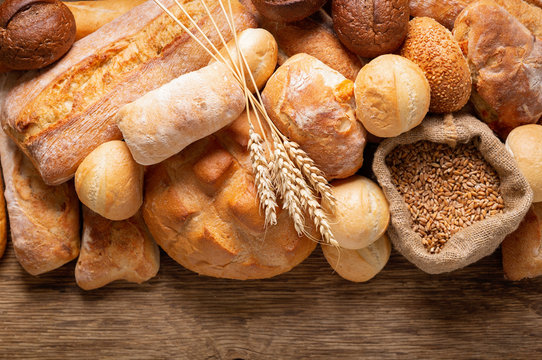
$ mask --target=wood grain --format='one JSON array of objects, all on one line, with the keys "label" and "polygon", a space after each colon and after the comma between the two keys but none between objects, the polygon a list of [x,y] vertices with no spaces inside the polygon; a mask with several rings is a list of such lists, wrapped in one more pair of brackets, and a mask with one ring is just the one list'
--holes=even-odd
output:
[{"label": "wood grain", "polygon": [[318,249],[309,259],[289,273],[268,280],[240,282],[199,276],[184,269],[163,254],[159,276],[143,286],[119,282],[96,291],[86,292],[77,288],[73,279],[74,263],[39,278],[26,274],[15,260],[13,251],[10,247],[0,265],[0,357],[12,359],[98,358],[165,359],[324,359],[439,358],[446,359],[479,358],[542,358],[542,279],[514,283],[504,280],[498,253],[468,268],[446,275],[437,276],[424,274],[395,253],[384,271],[366,284],[349,283],[333,273]]}]

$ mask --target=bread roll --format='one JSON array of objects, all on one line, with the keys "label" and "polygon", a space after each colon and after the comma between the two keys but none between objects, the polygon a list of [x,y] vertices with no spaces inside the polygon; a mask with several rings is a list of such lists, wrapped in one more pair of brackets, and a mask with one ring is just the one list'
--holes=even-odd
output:
[{"label": "bread roll", "polygon": [[74,17],[68,8],[59,0],[5,0],[0,6],[0,64],[14,70],[25,70],[40,69],[53,63],[62,57],[70,48],[75,40],[76,25]]},{"label": "bread roll", "polygon": [[76,258],[79,253],[80,238],[79,233],[79,205],[72,181],[58,186],[48,186],[44,183],[39,174],[32,164],[9,138],[0,130],[0,155],[4,179],[6,188],[5,193],[11,233],[11,238],[16,258],[25,270],[32,275],[39,275],[55,269]]},{"label": "bread roll", "polygon": [[[2,103],[0,118],[5,129],[36,166],[46,183],[58,184],[72,178],[79,164],[94,148],[107,141],[122,139],[122,135],[113,118],[122,106],[167,83],[183,74],[196,70],[208,64],[210,56],[204,49],[182,31],[168,15],[152,1],[147,1],[86,37],[76,42],[67,55],[53,66],[42,72],[8,73],[8,85],[0,99]],[[221,42],[201,3],[184,0],[180,1],[216,46]],[[236,1],[231,1],[237,31],[256,26],[254,18]],[[217,1],[208,5],[219,29],[228,42],[231,38],[228,24]],[[182,11],[173,0],[162,0],[179,17]],[[188,19],[182,15],[181,20],[186,26],[190,26]]]},{"label": "bread roll", "polygon": [[429,83],[431,90],[431,100],[429,111],[439,113],[446,113],[458,111],[466,104],[470,97],[472,84],[469,67],[457,43],[454,39],[450,31],[431,18],[421,17],[410,20],[406,38],[400,50],[400,54],[418,65],[423,71]]},{"label": "bread roll", "polygon": [[286,22],[290,22],[299,21],[311,15],[324,5],[327,0],[252,0],[252,2],[260,13],[267,18],[275,21]]},{"label": "bread roll", "polygon": [[472,72],[473,93],[471,99],[480,117],[496,132],[504,139],[513,128],[521,125],[538,122],[542,116],[542,61],[542,42],[536,37],[512,15],[492,1],[482,0],[467,6],[455,20],[454,35],[467,59]]},{"label": "bread roll", "polygon": [[235,279],[258,279],[271,277],[288,271],[305,259],[315,249],[316,243],[306,237],[299,237],[286,211],[277,212],[278,225],[264,229],[264,217],[260,210],[249,156],[246,145],[248,141],[248,128],[245,117],[241,117],[230,127],[191,145],[180,153],[148,169],[145,178],[145,196],[143,211],[146,224],[157,243],[175,260],[188,269],[203,275]]},{"label": "bread roll", "polygon": [[75,270],[75,278],[78,286],[85,290],[91,290],[104,286],[113,281],[123,279],[130,282],[141,283],[148,280],[156,275],[159,269],[160,259],[160,253],[158,247],[148,232],[146,228],[140,213],[126,220],[120,221],[112,221],[104,218],[83,206],[83,231],[81,251]]},{"label": "bread roll", "polygon": [[257,29],[247,29],[238,34],[237,41],[234,39],[229,42],[227,48],[223,48],[220,52],[229,65],[231,66],[232,60],[237,68],[243,68],[247,86],[252,93],[255,90],[248,70],[239,57],[236,47],[236,43],[245,58],[258,89],[262,88],[274,71],[277,63],[278,47],[273,35],[266,30],[259,28]]},{"label": "bread roll", "polygon": [[337,205],[334,210],[333,216],[330,220],[332,232],[341,248],[350,249],[360,249],[368,246],[381,237],[385,232],[388,226],[390,215],[387,201],[382,191],[377,184],[367,178],[360,176],[353,176],[347,179],[335,181],[331,183],[334,196],[337,200]]},{"label": "bread roll", "polygon": [[405,37],[409,18],[409,9],[408,0],[332,0],[332,11],[334,27],[341,42],[351,51],[363,57],[373,58],[384,54],[393,52],[399,48]]},{"label": "bread roll", "polygon": [[328,179],[343,178],[353,175],[362,165],[365,142],[365,131],[361,124],[356,120],[353,83],[337,72],[313,57],[306,54],[299,54],[293,56],[278,69],[269,80],[262,94],[263,102],[270,117],[281,132],[300,145],[315,162]]},{"label": "bread roll", "polygon": [[213,63],[203,68],[184,75],[157,89],[148,93],[132,103],[123,106],[119,111],[116,117],[116,121],[135,160],[142,165],[151,165],[160,162],[177,153],[193,142],[213,133],[229,124],[239,116],[245,107],[245,99],[243,90],[233,75],[223,63]]},{"label": "bread roll", "polygon": [[517,281],[526,278],[532,278],[542,275],[542,255],[540,251],[542,246],[542,203],[534,203],[531,207],[516,231],[506,237],[502,244],[502,257],[503,269],[506,277],[510,280]]},{"label": "bread roll", "polygon": [[363,64],[361,60],[341,43],[333,30],[331,18],[321,10],[310,17],[298,22],[292,23],[286,23],[270,21],[265,19],[261,21],[261,26],[270,31],[274,36],[284,57],[279,57],[279,65],[283,65],[287,58],[300,53],[305,53],[314,57],[321,61],[328,66],[337,71],[350,80],[354,81],[356,76]]},{"label": "bread roll", "polygon": [[144,168],[134,161],[128,148],[123,141],[111,141],[101,145],[86,157],[77,170],[75,177],[75,187],[80,200],[93,211],[110,220],[124,220],[134,216],[141,206],[143,201],[143,176]]},{"label": "bread roll", "polygon": [[521,172],[527,180],[533,191],[533,202],[542,202],[542,125],[534,124],[530,124],[517,127],[511,131],[506,140],[506,147],[511,152],[515,159]]},{"label": "bread roll", "polygon": [[370,280],[382,270],[388,261],[391,253],[391,244],[386,234],[385,234],[369,246],[362,249],[355,250],[339,248],[329,245],[322,245],[323,254],[330,265],[340,276],[347,280],[355,282],[364,282]]},{"label": "bread roll", "polygon": [[76,35],[76,40],[84,37],[95,31],[101,27],[135,7],[143,3],[148,0],[89,0],[85,1],[65,1],[66,6],[70,9],[73,14],[77,28]]},{"label": "bread roll", "polygon": [[393,137],[405,132],[419,125],[427,113],[430,102],[430,89],[429,84],[422,71],[417,65],[409,60],[399,56],[390,54],[378,57],[362,68],[357,77],[355,83],[356,111],[357,117],[371,134],[380,137]]}]

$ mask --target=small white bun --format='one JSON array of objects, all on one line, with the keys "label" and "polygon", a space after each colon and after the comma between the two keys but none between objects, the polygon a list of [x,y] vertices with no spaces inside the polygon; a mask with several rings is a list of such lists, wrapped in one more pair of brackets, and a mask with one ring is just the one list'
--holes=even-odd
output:
[{"label": "small white bun", "polygon": [[506,140],[506,148],[511,152],[515,159],[520,170],[527,180],[533,191],[533,202],[542,202],[542,125],[534,124],[529,124],[517,127],[510,132]]},{"label": "small white bun", "polygon": [[362,68],[358,74],[355,82],[356,116],[361,121],[368,132],[379,137],[395,137],[419,125],[427,113],[430,105],[430,86],[421,68],[413,62],[403,57],[396,55],[388,54],[377,57]]},{"label": "small white bun", "polygon": [[75,175],[75,187],[80,201],[93,211],[110,220],[125,220],[136,214],[143,202],[143,179],[144,167],[135,162],[126,144],[122,141],[110,141],[99,146],[85,158],[78,168]]},{"label": "small white bun", "polygon": [[360,249],[366,247],[381,237],[387,229],[390,217],[390,215],[388,203],[380,187],[372,181],[362,176],[353,176],[347,179],[335,181],[331,183],[333,193],[337,200],[337,205],[334,210],[334,215],[331,220],[331,229],[340,247],[348,249]]},{"label": "small white bun", "polygon": [[323,254],[330,265],[340,276],[347,280],[355,282],[364,282],[370,280],[382,270],[388,261],[391,253],[391,244],[386,234],[366,248],[355,250],[339,248],[329,245],[322,245]]},{"label": "small white bun", "polygon": [[[262,89],[265,84],[274,71],[277,64],[278,54],[278,46],[275,39],[271,33],[264,29],[258,28],[248,28],[237,35],[237,43],[240,50],[245,58],[250,69],[258,89]],[[231,57],[227,55],[226,47],[221,49],[220,54],[226,59],[227,63],[231,65],[232,58],[235,64],[238,68],[244,63],[239,57],[236,47],[236,41],[234,39],[228,42],[227,47]],[[242,65],[245,70],[245,79],[247,86],[251,92],[254,92],[254,87],[250,75],[246,69],[246,66]]]}]

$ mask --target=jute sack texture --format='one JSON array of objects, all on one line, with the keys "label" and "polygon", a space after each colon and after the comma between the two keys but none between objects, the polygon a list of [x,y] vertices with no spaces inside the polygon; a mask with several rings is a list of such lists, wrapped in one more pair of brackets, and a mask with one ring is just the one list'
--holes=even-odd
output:
[{"label": "jute sack texture", "polygon": [[[504,145],[483,122],[469,115],[449,115],[428,117],[418,127],[397,137],[387,139],[380,144],[375,154],[373,165],[373,170],[390,205],[391,221],[388,232],[394,246],[399,252],[423,271],[433,274],[448,272],[467,266],[492,253],[507,235],[517,228],[531,205],[533,196],[531,188],[519,170],[515,161]],[[505,205],[503,213],[492,216],[464,228],[453,235],[439,253],[431,254],[423,246],[421,236],[413,230],[411,217],[404,199],[393,183],[390,172],[386,164],[386,157],[396,146],[425,141],[444,143],[453,147],[457,144],[473,142],[487,162],[496,170],[501,182],[500,189]]]}]

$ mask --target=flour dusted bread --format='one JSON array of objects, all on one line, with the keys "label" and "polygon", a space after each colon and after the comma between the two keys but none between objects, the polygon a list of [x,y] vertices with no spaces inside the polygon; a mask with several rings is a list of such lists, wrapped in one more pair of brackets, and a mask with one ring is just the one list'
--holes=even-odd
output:
[{"label": "flour dusted bread", "polygon": [[[86,37],[76,42],[68,54],[52,67],[42,72],[31,72],[23,74],[10,74],[1,113],[3,127],[30,158],[47,184],[59,184],[73,177],[78,165],[95,147],[107,141],[121,139],[122,135],[113,119],[120,107],[184,74],[198,69],[209,63],[210,56],[186,34],[152,1],[147,1]],[[200,2],[179,1],[199,23],[204,32],[218,45],[218,37]],[[254,18],[236,1],[232,1],[233,15],[238,31],[255,26]],[[208,4],[226,41],[231,39],[230,31],[217,1]],[[163,0],[165,4],[176,14],[180,14],[180,10],[173,0]],[[185,24],[189,26],[188,20],[183,16]]]},{"label": "flour dusted bread", "polygon": [[278,225],[264,229],[264,218],[260,210],[249,158],[246,148],[248,140],[248,130],[245,117],[240,117],[231,127],[194,143],[180,153],[159,164],[149,167],[145,177],[145,196],[143,211],[146,224],[157,243],[174,259],[186,268],[203,275],[235,279],[256,279],[270,277],[288,271],[307,257],[315,247],[316,243],[306,237],[298,236],[286,211],[278,211]]},{"label": "flour dusted bread", "polygon": [[113,281],[122,279],[130,282],[141,283],[148,280],[156,275],[159,269],[160,258],[159,249],[146,228],[140,213],[128,219],[121,221],[112,221],[104,218],[83,206],[83,231],[81,251],[75,270],[76,283],[85,290],[91,290],[104,286]]},{"label": "flour dusted bread", "polygon": [[9,138],[0,130],[0,155],[4,179],[6,188],[5,192],[13,247],[18,261],[27,272],[33,275],[38,275],[55,269],[76,258],[79,253],[79,203],[71,182],[56,186],[47,186],[31,163]]},{"label": "flour dusted bread", "polygon": [[305,54],[297,54],[288,59],[270,78],[262,94],[263,102],[271,119],[281,132],[297,143],[312,158],[328,179],[345,178],[355,173],[363,164],[363,151],[366,143],[365,130],[355,115],[354,83],[312,56]]}]

